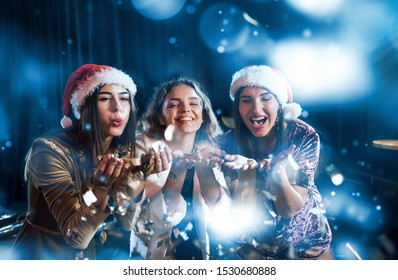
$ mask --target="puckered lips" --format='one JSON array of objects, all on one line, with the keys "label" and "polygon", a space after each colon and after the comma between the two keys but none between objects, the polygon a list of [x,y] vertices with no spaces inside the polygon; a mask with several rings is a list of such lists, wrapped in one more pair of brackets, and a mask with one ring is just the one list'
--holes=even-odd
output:
[{"label": "puckered lips", "polygon": [[119,117],[115,118],[113,118],[112,121],[112,126],[116,127],[120,127],[123,123],[123,119]]},{"label": "puckered lips", "polygon": [[252,116],[254,117],[250,117],[249,120],[252,126],[252,127],[257,128],[262,128],[265,124],[267,122],[268,118],[267,116]]}]

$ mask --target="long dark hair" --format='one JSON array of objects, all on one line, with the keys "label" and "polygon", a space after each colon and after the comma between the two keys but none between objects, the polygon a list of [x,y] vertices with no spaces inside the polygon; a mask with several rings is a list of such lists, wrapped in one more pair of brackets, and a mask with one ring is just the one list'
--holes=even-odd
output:
[{"label": "long dark hair", "polygon": [[[77,124],[78,139],[87,146],[92,148],[93,161],[99,155],[103,154],[106,152],[103,145],[104,141],[104,135],[101,129],[100,119],[98,109],[98,105],[97,96],[103,84],[101,84],[93,90],[92,94],[86,98],[85,103],[81,110],[81,117]],[[128,122],[121,136],[113,138],[110,148],[115,150],[115,151],[119,156],[126,156],[129,151],[131,156],[134,156],[134,150],[136,127],[136,120],[137,108],[135,100],[130,98],[130,105],[131,109]]]},{"label": "long dark hair", "polygon": [[222,130],[213,111],[210,100],[198,81],[192,78],[185,76],[174,76],[157,86],[154,93],[151,97],[145,111],[139,121],[139,130],[145,133],[151,137],[163,138],[163,135],[166,128],[166,125],[161,125],[159,121],[162,116],[162,109],[165,98],[172,90],[175,87],[181,85],[187,85],[194,89],[198,96],[202,106],[203,122],[195,137],[195,142],[206,140],[213,141],[214,138],[222,133]]},{"label": "long dark hair", "polygon": [[[254,143],[254,138],[255,138],[243,122],[239,112],[239,98],[241,94],[245,87],[241,87],[236,93],[231,112],[234,122],[235,127],[233,130],[233,134],[235,141],[237,144],[234,148],[236,153],[241,154],[247,157],[256,158],[259,154]],[[286,148],[287,139],[286,134],[286,120],[284,119],[283,112],[281,105],[278,100],[279,106],[276,119],[275,126],[275,130],[276,144],[274,152],[275,153]],[[277,100],[276,96],[273,94]]]}]

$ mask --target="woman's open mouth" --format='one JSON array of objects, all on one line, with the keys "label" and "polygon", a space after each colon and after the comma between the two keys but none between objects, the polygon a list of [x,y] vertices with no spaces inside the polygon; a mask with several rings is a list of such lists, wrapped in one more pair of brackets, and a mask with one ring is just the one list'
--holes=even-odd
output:
[{"label": "woman's open mouth", "polygon": [[178,121],[192,121],[193,119],[194,118],[186,117],[181,117],[183,118],[179,118]]},{"label": "woman's open mouth", "polygon": [[251,124],[255,127],[263,126],[267,120],[269,118],[265,117],[254,117],[249,119]]}]

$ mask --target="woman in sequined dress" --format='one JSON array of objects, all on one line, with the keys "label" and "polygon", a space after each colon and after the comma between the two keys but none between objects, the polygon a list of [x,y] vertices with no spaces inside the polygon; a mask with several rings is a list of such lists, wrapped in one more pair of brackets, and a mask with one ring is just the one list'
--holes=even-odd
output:
[{"label": "woman in sequined dress", "polygon": [[[115,68],[103,65],[84,64],[71,74],[65,86],[63,110],[64,117],[61,122],[63,129],[52,131],[36,139],[33,143],[26,159],[25,176],[28,188],[28,208],[20,231],[15,240],[11,255],[11,259],[95,259],[96,255],[94,235],[111,213],[110,201],[112,197],[116,200],[116,218],[124,217],[120,221],[121,226],[130,231],[140,202],[140,197],[129,197],[133,189],[143,182],[132,179],[129,172],[130,162],[120,159],[132,159],[134,155],[136,120],[136,110],[134,98],[136,93],[136,86],[130,76]],[[73,124],[67,115],[71,105],[77,121]],[[168,163],[166,159],[163,163],[167,168]],[[159,154],[156,159],[160,160]]]},{"label": "woman in sequined dress", "polygon": [[231,212],[234,223],[239,223],[239,217],[244,216],[245,222],[235,235],[236,241],[230,250],[237,253],[234,257],[246,259],[318,259],[328,255],[332,234],[327,220],[321,196],[314,182],[314,176],[318,165],[320,144],[317,132],[309,124],[297,119],[301,113],[301,106],[294,102],[291,89],[287,80],[277,69],[264,65],[246,66],[233,75],[230,90],[230,96],[233,101],[232,113],[235,127],[220,137],[220,148],[226,151],[224,167],[233,196],[234,206]]}]

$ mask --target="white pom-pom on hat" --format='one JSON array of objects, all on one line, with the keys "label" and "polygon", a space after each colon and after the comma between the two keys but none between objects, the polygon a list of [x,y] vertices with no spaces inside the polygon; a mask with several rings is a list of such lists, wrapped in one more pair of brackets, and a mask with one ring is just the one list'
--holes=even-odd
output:
[{"label": "white pom-pom on hat", "polygon": [[60,122],[62,127],[65,128],[72,126],[72,120],[67,116],[62,116],[64,117],[60,120],[62,121]]},{"label": "white pom-pom on hat", "polygon": [[70,75],[67,81],[64,91],[63,113],[64,117],[61,121],[61,126],[64,128],[68,127],[72,125],[72,120],[67,115],[71,105],[76,119],[80,119],[80,113],[81,109],[85,104],[86,99],[90,96],[97,87],[102,84],[116,84],[125,87],[129,93],[132,100],[137,92],[136,86],[131,77],[122,71],[110,66],[105,65],[85,64],[81,66]]},{"label": "white pom-pom on hat", "polygon": [[302,110],[300,105],[293,102],[293,94],[289,82],[281,72],[274,68],[266,65],[251,65],[245,67],[233,74],[232,81],[230,87],[230,97],[233,101],[238,90],[243,87],[256,87],[265,88],[275,95],[282,107],[284,114],[284,118],[289,120],[297,118],[301,115]]},{"label": "white pom-pom on hat", "polygon": [[285,104],[282,108],[283,109],[284,119],[288,120],[292,120],[297,118],[301,115],[302,111],[302,110],[301,106],[297,103],[293,102],[294,103],[289,103]]}]

